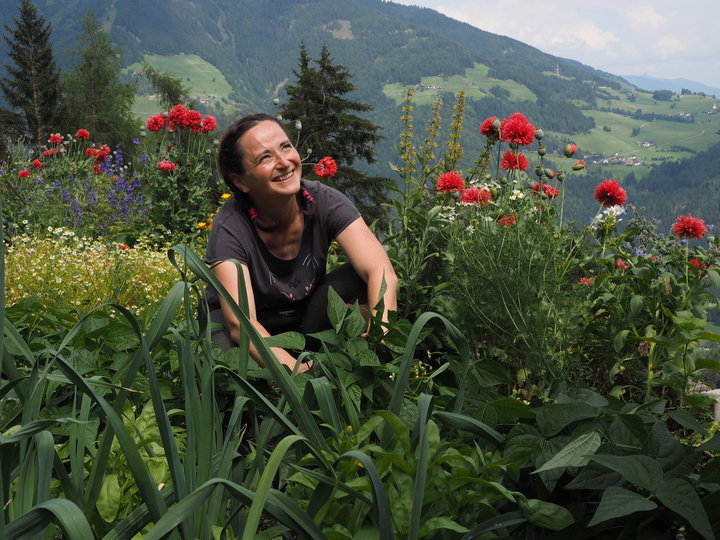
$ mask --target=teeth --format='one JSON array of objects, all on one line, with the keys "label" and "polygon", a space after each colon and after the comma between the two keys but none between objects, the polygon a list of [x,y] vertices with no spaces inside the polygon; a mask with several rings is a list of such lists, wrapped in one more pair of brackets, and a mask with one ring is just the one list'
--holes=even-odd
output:
[{"label": "teeth", "polygon": [[287,174],[278,178],[278,181],[282,181],[286,180],[291,177],[294,171],[292,171]]}]

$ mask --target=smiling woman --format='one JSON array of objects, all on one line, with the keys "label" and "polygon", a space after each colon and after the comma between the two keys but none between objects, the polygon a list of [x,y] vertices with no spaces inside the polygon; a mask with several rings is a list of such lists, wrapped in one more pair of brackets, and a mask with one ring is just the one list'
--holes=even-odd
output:
[{"label": "smiling woman", "polygon": [[[348,198],[339,192],[319,182],[301,179],[301,159],[280,122],[270,115],[254,114],[236,120],[226,131],[219,148],[219,166],[224,179],[234,196],[225,203],[214,221],[205,258],[222,284],[237,302],[238,296],[238,268],[230,259],[239,261],[248,298],[250,320],[262,336],[289,331],[297,331],[309,334],[331,327],[326,312],[328,290],[330,286],[347,302],[358,302],[373,307],[378,303],[383,281],[385,285],[383,320],[387,321],[387,311],[396,309],[397,278],[385,251]],[[212,320],[218,324],[212,336],[224,350],[236,345],[240,337],[240,324],[230,308],[210,286],[206,292]],[[329,274],[325,273],[328,248],[335,239],[349,259],[349,263]],[[297,362],[287,351],[277,348],[273,351],[284,365],[294,369]],[[251,356],[260,363],[257,351],[251,347]],[[297,369],[304,372],[309,366],[305,363]]]}]

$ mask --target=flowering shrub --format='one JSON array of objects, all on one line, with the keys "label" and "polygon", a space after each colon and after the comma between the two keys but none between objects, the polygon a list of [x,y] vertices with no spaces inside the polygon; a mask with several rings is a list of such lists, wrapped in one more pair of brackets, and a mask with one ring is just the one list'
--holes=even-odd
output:
[{"label": "flowering shrub", "polygon": [[57,303],[87,311],[105,302],[115,302],[139,314],[146,307],[164,298],[173,282],[177,280],[177,272],[168,261],[166,249],[158,249],[139,241],[132,248],[125,244],[108,243],[81,236],[69,229],[48,227],[45,235],[20,234],[12,238],[6,249],[6,281],[5,286],[6,304],[12,305],[34,296],[46,310]]},{"label": "flowering shrub", "polygon": [[216,119],[209,115],[204,116],[179,104],[171,108],[167,114],[158,114],[148,118],[139,140],[140,162],[138,167],[143,183],[143,190],[153,202],[150,212],[151,227],[158,232],[169,231],[179,240],[193,235],[196,231],[198,218],[212,213],[217,208],[221,192],[217,182],[216,154],[212,135],[217,127]]},{"label": "flowering shrub", "polygon": [[[47,146],[40,149],[36,158],[31,161],[18,157],[4,173],[3,183],[4,210],[10,223],[30,231],[37,230],[47,227],[68,227],[80,235],[101,236],[121,241],[134,237],[143,226],[149,205],[147,197],[142,193],[139,176],[132,173],[120,148],[112,150],[105,145],[98,146],[89,142],[90,134],[86,129],[79,129],[75,136],[54,134],[49,137]],[[14,178],[13,169],[20,169]]]}]

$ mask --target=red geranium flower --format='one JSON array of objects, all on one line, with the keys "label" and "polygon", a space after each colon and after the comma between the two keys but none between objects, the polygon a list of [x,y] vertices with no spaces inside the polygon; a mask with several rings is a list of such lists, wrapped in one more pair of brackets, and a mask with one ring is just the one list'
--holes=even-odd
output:
[{"label": "red geranium flower", "polygon": [[[548,184],[543,184],[542,187],[543,192],[547,197],[548,199],[552,199],[556,197],[560,194],[560,190]],[[540,189],[540,186],[536,181],[531,188],[532,192],[537,195]]]},{"label": "red geranium flower", "polygon": [[604,206],[607,207],[618,205],[623,205],[627,199],[627,195],[624,189],[614,180],[604,180],[595,188],[594,195],[595,200]]},{"label": "red geranium flower", "polygon": [[62,140],[63,140],[61,136],[56,134],[51,134],[49,138],[49,142],[54,144],[58,144],[62,142]]},{"label": "red geranium flower", "polygon": [[160,169],[164,171],[172,171],[176,169],[176,164],[172,162],[167,160],[164,160],[157,163],[157,167]]},{"label": "red geranium flower", "polygon": [[531,144],[535,138],[536,129],[527,119],[522,113],[516,113],[501,122],[500,136],[502,140],[511,144],[523,146]]},{"label": "red geranium flower", "polygon": [[36,159],[31,163],[38,169],[40,169],[43,167],[43,163],[40,161]]},{"label": "red geranium flower", "polygon": [[672,227],[674,235],[680,238],[692,238],[701,239],[707,231],[707,229],[704,224],[704,220],[698,218],[694,218],[689,214],[686,216],[679,216]]},{"label": "red geranium flower", "polygon": [[315,166],[314,171],[316,175],[322,178],[330,178],[334,176],[337,171],[337,165],[333,158],[329,156],[326,156],[319,161]]},{"label": "red geranium flower", "polygon": [[21,178],[26,178],[30,176],[30,172],[27,168],[23,168],[18,172],[18,176]]},{"label": "red geranium flower", "polygon": [[206,115],[203,120],[202,125],[202,132],[205,133],[215,130],[217,126],[216,118],[210,115]]},{"label": "red geranium flower", "polygon": [[487,138],[497,140],[499,137],[500,133],[498,129],[495,125],[495,121],[499,119],[495,116],[486,119],[482,124],[480,130],[480,134],[486,136]]},{"label": "red geranium flower", "polygon": [[157,132],[161,130],[165,126],[166,120],[165,116],[162,114],[158,114],[153,116],[152,116],[147,119],[146,126],[149,131]]},{"label": "red geranium flower", "polygon": [[76,133],[76,137],[79,139],[84,140],[89,139],[90,135],[89,131],[86,130],[81,128]]},{"label": "red geranium flower", "polygon": [[447,193],[464,188],[465,184],[460,174],[455,171],[452,171],[441,174],[438,178],[436,186],[436,190],[445,193]]},{"label": "red geranium flower", "polygon": [[507,150],[503,156],[501,163],[501,167],[506,170],[511,169],[519,169],[525,171],[527,170],[529,163],[528,159],[521,153],[517,153]]},{"label": "red geranium flower", "polygon": [[509,214],[503,216],[498,219],[498,226],[503,227],[508,227],[514,224],[516,220],[515,215],[516,214]]},{"label": "red geranium flower", "polygon": [[472,203],[482,205],[489,204],[492,200],[492,193],[486,189],[479,189],[473,186],[466,189],[461,189],[460,192],[459,202],[464,203]]}]

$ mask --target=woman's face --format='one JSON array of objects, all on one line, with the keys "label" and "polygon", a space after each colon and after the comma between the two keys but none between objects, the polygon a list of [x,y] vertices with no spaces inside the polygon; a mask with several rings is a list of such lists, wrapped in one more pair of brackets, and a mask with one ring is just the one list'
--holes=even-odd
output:
[{"label": "woman's face", "polygon": [[301,166],[301,160],[297,151],[290,141],[282,128],[275,121],[267,120],[259,123],[250,129],[240,137],[236,143],[236,147],[242,157],[244,173],[231,175],[231,179],[240,190],[250,196],[256,204],[263,200],[269,200],[279,196],[295,195],[300,190]]}]

